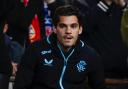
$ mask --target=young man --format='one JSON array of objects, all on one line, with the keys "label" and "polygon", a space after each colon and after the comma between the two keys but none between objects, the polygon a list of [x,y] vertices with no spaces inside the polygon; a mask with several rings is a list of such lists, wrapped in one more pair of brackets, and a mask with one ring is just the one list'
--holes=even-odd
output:
[{"label": "young man", "polygon": [[14,86],[14,89],[86,89],[86,85],[87,79],[89,84],[92,88],[93,89],[105,89],[104,78],[101,62],[96,53],[82,41],[78,38],[80,36],[78,35],[82,33],[82,28],[81,17],[78,9],[72,6],[62,6],[58,8],[57,8],[55,13],[54,15],[53,22],[55,26],[55,29],[53,34],[49,37],[48,38],[38,42],[33,43],[26,51],[23,57],[23,60],[18,70]]}]

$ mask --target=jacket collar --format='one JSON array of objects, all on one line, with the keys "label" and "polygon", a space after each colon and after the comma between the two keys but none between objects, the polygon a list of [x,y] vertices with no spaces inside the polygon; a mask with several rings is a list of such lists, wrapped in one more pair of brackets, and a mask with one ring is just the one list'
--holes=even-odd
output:
[{"label": "jacket collar", "polygon": [[[56,48],[57,46],[57,39],[56,34],[52,33],[48,38],[47,36],[47,43],[51,45],[52,48]],[[82,48],[86,45],[83,41],[78,38],[78,40],[76,44],[76,46],[75,44],[73,48]]]}]

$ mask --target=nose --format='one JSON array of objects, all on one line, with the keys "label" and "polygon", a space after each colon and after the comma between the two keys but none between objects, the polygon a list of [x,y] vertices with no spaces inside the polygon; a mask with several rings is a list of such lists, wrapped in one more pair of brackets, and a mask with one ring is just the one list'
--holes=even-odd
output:
[{"label": "nose", "polygon": [[67,34],[71,33],[71,28],[69,27],[66,28],[66,33],[69,33]]}]

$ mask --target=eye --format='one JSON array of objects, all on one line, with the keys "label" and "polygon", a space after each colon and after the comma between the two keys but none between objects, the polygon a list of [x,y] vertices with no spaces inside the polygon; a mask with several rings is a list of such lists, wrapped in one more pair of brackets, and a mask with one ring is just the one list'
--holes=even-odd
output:
[{"label": "eye", "polygon": [[62,28],[66,28],[66,25],[64,24],[59,24],[58,27],[64,29]]},{"label": "eye", "polygon": [[71,28],[76,29],[74,28],[78,28],[79,25],[77,24],[73,24],[72,23]]}]

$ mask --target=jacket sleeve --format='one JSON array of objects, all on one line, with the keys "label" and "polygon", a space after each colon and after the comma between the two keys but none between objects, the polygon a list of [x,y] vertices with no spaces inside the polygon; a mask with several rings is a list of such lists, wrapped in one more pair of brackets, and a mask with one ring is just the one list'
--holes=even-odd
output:
[{"label": "jacket sleeve", "polygon": [[37,57],[35,49],[35,47],[31,46],[32,47],[27,48],[27,50],[26,50],[24,55],[23,56],[22,60],[17,72],[15,81],[14,85],[14,89],[27,89],[31,87],[32,82],[34,74],[34,71],[36,67],[37,59],[36,61]]},{"label": "jacket sleeve", "polygon": [[95,56],[96,57],[92,59],[95,59],[91,61],[90,66],[90,71],[88,77],[89,84],[92,89],[106,89],[105,80],[103,66],[101,60]]}]

